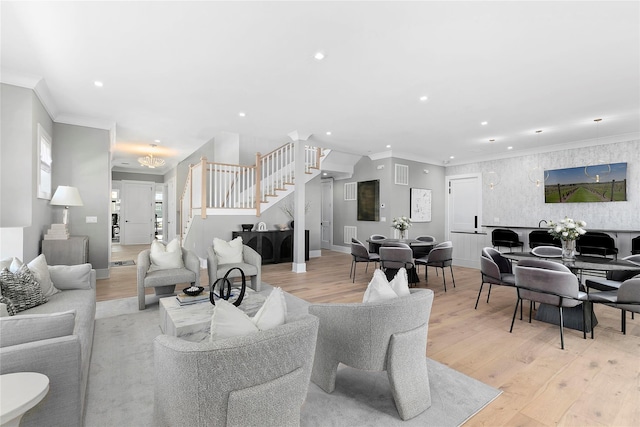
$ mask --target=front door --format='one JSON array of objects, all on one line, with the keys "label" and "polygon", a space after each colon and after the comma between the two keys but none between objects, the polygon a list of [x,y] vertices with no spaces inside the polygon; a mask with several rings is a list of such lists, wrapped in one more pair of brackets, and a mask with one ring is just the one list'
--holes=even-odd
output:
[{"label": "front door", "polygon": [[154,237],[154,214],[155,184],[152,182],[128,181],[122,181],[122,187],[121,208],[122,214],[120,222],[121,232],[121,244],[125,245],[140,244],[150,244]]},{"label": "front door", "polygon": [[333,241],[333,196],[333,179],[326,179],[321,181],[322,185],[322,197],[321,201],[322,205],[321,212],[321,249],[331,249]]}]

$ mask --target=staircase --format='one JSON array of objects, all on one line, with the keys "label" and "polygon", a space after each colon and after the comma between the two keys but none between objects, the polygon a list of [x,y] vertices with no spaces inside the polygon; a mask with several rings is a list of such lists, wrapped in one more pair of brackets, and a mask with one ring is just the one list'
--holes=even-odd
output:
[{"label": "staircase", "polygon": [[[181,240],[187,234],[193,217],[198,214],[202,218],[218,215],[254,215],[258,216],[294,191],[295,172],[295,144],[288,143],[265,155],[256,154],[256,164],[251,166],[209,162],[204,156],[199,163],[190,166],[180,203]],[[305,146],[305,173],[304,182],[308,181],[319,174],[321,162],[329,151],[317,147]]]}]

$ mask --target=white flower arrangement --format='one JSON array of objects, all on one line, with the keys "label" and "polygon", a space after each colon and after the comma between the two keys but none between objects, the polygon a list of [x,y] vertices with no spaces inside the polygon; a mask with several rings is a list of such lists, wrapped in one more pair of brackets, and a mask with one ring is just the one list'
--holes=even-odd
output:
[{"label": "white flower arrangement", "polygon": [[402,216],[401,217],[393,218],[391,227],[400,231],[404,231],[411,227],[412,224],[410,219],[408,217]]},{"label": "white flower arrangement", "polygon": [[549,228],[548,232],[555,238],[562,240],[577,240],[580,236],[585,234],[586,230],[583,228],[587,225],[586,222],[581,220],[575,221],[570,218],[566,217],[557,223],[552,221],[549,222]]}]

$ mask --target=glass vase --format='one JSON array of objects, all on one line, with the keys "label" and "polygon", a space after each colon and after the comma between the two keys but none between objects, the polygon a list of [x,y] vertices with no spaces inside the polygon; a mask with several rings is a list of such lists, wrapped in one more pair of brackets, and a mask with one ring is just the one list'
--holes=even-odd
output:
[{"label": "glass vase", "polygon": [[562,262],[575,262],[575,258],[576,240],[562,240]]},{"label": "glass vase", "polygon": [[400,239],[403,240],[405,239],[406,235],[406,230],[399,230]]}]

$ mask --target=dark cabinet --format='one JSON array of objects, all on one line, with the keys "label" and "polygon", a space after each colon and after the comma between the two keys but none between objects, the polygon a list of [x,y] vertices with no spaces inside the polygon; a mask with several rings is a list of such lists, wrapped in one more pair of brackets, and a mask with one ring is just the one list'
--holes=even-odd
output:
[{"label": "dark cabinet", "polygon": [[[256,250],[262,257],[262,263],[265,264],[286,262],[293,261],[293,230],[288,230],[282,231],[275,230],[261,232],[257,231],[243,232],[234,231],[231,237],[241,236],[244,244]],[[305,230],[305,260],[309,260],[309,230]]]}]

